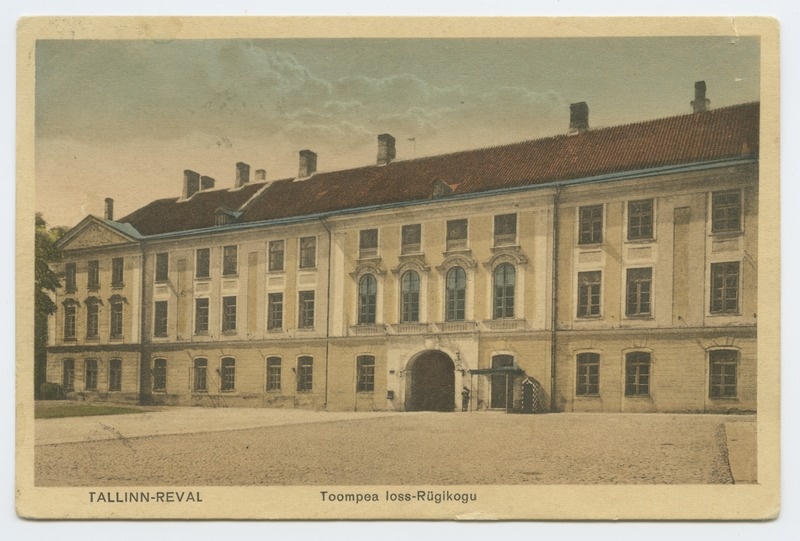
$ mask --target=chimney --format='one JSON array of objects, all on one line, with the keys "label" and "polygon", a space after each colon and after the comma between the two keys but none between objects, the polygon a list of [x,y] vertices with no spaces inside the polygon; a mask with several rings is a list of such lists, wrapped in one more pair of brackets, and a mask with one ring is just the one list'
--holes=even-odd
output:
[{"label": "chimney", "polygon": [[588,117],[589,111],[588,106],[586,102],[581,102],[577,103],[570,104],[570,115],[569,134],[579,134],[586,133],[589,129]]},{"label": "chimney", "polygon": [[205,190],[213,188],[215,184],[215,179],[211,177],[207,176],[201,176],[200,179],[200,188],[201,190]]},{"label": "chimney", "polygon": [[113,221],[113,208],[114,202],[113,198],[105,198],[105,202],[104,217],[106,220]]},{"label": "chimney", "polygon": [[299,167],[298,178],[302,178],[310,176],[316,172],[316,168],[317,154],[308,149],[299,151]]},{"label": "chimney", "polygon": [[236,162],[236,180],[235,187],[238,188],[243,186],[249,182],[250,168],[248,164],[241,162]]},{"label": "chimney", "polygon": [[255,180],[259,180],[264,181],[266,180],[266,170],[264,169],[257,169],[255,172]]},{"label": "chimney", "polygon": [[386,165],[393,161],[396,155],[395,142],[395,138],[387,133],[378,135],[378,144],[377,165]]},{"label": "chimney", "polygon": [[707,110],[710,100],[706,98],[706,85],[705,81],[697,81],[694,86],[695,90],[695,97],[691,104],[694,113],[703,112]]},{"label": "chimney", "polygon": [[188,169],[184,171],[183,197],[185,200],[189,198],[200,189],[200,175],[196,172]]}]

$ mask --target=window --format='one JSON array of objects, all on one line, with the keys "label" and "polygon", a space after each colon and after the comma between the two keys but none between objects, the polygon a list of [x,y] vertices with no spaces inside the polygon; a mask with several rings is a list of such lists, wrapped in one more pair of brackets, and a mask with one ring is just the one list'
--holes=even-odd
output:
[{"label": "window", "polygon": [[207,391],[207,359],[203,358],[198,358],[194,360],[193,367],[193,390],[196,392],[203,392]]},{"label": "window", "polygon": [[284,240],[269,241],[269,271],[284,271]]},{"label": "window", "polygon": [[599,395],[599,368],[600,356],[596,353],[581,353],[577,355],[576,391],[576,395]]},{"label": "window", "polygon": [[468,229],[468,223],[467,219],[459,219],[457,220],[451,220],[447,221],[446,230],[446,250],[452,250],[463,249],[467,247]]},{"label": "window", "polygon": [[645,199],[647,200],[628,201],[628,240],[640,240],[653,238],[653,199]]},{"label": "window", "polygon": [[65,392],[72,392],[74,389],[74,360],[70,359],[63,360],[62,385]]},{"label": "window", "polygon": [[359,282],[359,288],[358,305],[359,309],[358,320],[358,324],[374,324],[376,320],[376,303],[377,283],[375,278],[372,274],[367,274],[362,277]]},{"label": "window", "polygon": [[362,355],[357,357],[357,392],[374,392],[375,357],[370,355]]},{"label": "window", "polygon": [[281,357],[269,357],[267,360],[267,372],[266,391],[279,391],[281,388]]},{"label": "window", "polygon": [[652,268],[627,269],[626,306],[626,313],[627,317],[646,316],[651,315]]},{"label": "window", "polygon": [[96,359],[87,359],[85,362],[85,390],[97,390],[98,374],[98,363]]},{"label": "window", "polygon": [[579,208],[579,244],[594,244],[603,242],[602,228],[603,226],[603,205],[593,205]]},{"label": "window", "polygon": [[298,327],[302,329],[313,329],[314,325],[314,311],[315,291],[301,291],[299,294],[299,312]]},{"label": "window", "polygon": [[408,271],[401,277],[401,323],[408,323],[419,322],[419,302],[420,280],[418,273],[414,271]]},{"label": "window", "polygon": [[154,336],[161,337],[167,336],[168,328],[168,301],[156,301],[154,307]]},{"label": "window", "polygon": [[283,293],[270,293],[268,296],[268,302],[267,325],[268,330],[280,330],[283,326]]},{"label": "window", "polygon": [[237,246],[235,245],[223,246],[223,275],[226,276],[236,275],[238,271],[237,266],[238,268]]},{"label": "window", "polygon": [[88,289],[92,290],[96,290],[100,288],[99,273],[99,260],[89,260],[88,263]]},{"label": "window", "polygon": [[316,237],[302,237],[300,240],[300,258],[299,265],[301,269],[312,268],[316,267]]},{"label": "window", "polygon": [[237,315],[236,309],[237,309],[237,296],[227,296],[222,298],[222,333],[229,332],[227,333],[235,332],[237,323],[236,319]]},{"label": "window", "polygon": [[118,297],[110,300],[110,338],[122,338],[123,334],[123,302]]},{"label": "window", "polygon": [[446,321],[461,321],[465,320],[466,273],[461,267],[454,267],[447,273],[446,280],[446,313],[445,315]]},{"label": "window", "polygon": [[87,328],[86,335],[88,339],[97,338],[99,333],[98,329],[99,323],[99,301],[93,297],[86,300],[87,317],[86,322]]},{"label": "window", "polygon": [[496,215],[494,218],[494,246],[508,245],[512,245],[516,243],[517,221],[517,213],[510,213],[512,214]]},{"label": "window", "polygon": [[76,263],[70,262],[65,264],[65,288],[68,293],[77,291],[76,280]]},{"label": "window", "polygon": [[155,280],[158,282],[163,282],[168,280],[169,266],[169,260],[168,253],[156,253],[156,259]]},{"label": "window", "polygon": [[166,359],[160,358],[153,361],[153,392],[166,392],[167,384],[167,370]]},{"label": "window", "polygon": [[195,277],[199,279],[208,278],[210,277],[210,248],[200,248],[202,249],[197,249],[196,254]]},{"label": "window", "polygon": [[737,370],[739,353],[735,350],[714,350],[709,352],[710,370],[709,393],[709,397],[714,398],[735,398],[737,395]]},{"label": "window", "polygon": [[310,392],[313,388],[313,358],[309,356],[303,356],[298,359],[297,376],[297,392]]},{"label": "window", "polygon": [[66,304],[64,307],[64,340],[74,340],[76,337],[76,306],[73,304]]},{"label": "window", "polygon": [[711,313],[737,313],[739,309],[739,274],[740,266],[739,262],[727,262],[725,263],[716,263],[711,265],[711,302],[710,309]]},{"label": "window", "polygon": [[360,258],[367,258],[376,257],[378,253],[378,229],[369,229],[367,230],[361,230],[359,234],[359,250]]},{"label": "window", "polygon": [[649,393],[651,354],[647,352],[628,352],[626,356],[625,368],[626,372],[625,391],[625,396],[647,396]]},{"label": "window", "polygon": [[221,368],[220,379],[221,377],[220,388],[221,391],[233,391],[235,388],[235,359],[228,357],[221,359]]},{"label": "window", "polygon": [[741,228],[741,199],[739,190],[715,192],[712,195],[712,233],[729,232],[738,232]]},{"label": "window", "polygon": [[118,258],[112,258],[112,279],[111,283],[112,287],[119,287],[123,286],[124,282],[124,259],[120,257]]},{"label": "window", "polygon": [[109,362],[109,374],[108,391],[121,391],[122,373],[122,361],[119,359],[111,359]]},{"label": "window", "polygon": [[197,298],[195,301],[195,334],[205,334],[208,332],[209,320],[209,298]]},{"label": "window", "polygon": [[401,254],[405,254],[420,253],[421,249],[421,224],[402,225],[401,234]]},{"label": "window", "polygon": [[495,269],[494,276],[494,308],[493,315],[494,319],[513,318],[514,314],[515,278],[515,269],[511,264],[505,263],[500,265]]},{"label": "window", "polygon": [[582,318],[600,316],[601,273],[601,271],[593,271],[589,272],[578,272],[578,306],[577,317]]}]

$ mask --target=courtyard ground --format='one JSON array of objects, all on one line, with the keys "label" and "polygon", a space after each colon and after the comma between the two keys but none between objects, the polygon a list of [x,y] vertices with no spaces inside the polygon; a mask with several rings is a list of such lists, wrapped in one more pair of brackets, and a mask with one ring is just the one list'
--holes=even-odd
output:
[{"label": "courtyard ground", "polygon": [[609,414],[564,414],[518,415],[493,412],[449,413],[422,412],[410,413],[315,412],[295,410],[172,408],[159,411],[114,416],[36,419],[35,484],[39,486],[120,486],[153,485],[223,486],[240,485],[561,484],[697,484],[755,482],[755,415]]}]

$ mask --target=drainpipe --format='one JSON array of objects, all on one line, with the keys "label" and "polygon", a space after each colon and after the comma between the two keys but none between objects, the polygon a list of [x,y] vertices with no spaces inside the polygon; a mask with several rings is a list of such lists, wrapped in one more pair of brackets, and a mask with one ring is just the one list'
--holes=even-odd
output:
[{"label": "drainpipe", "polygon": [[557,353],[557,333],[558,303],[558,258],[559,228],[559,210],[561,187],[558,186],[553,197],[553,243],[552,256],[551,309],[551,379],[550,385],[551,391],[550,412],[556,412],[556,375]]},{"label": "drainpipe", "polygon": [[331,260],[332,250],[332,232],[323,218],[319,220],[328,233],[328,250],[327,267],[326,304],[326,311],[325,358],[325,390],[324,407],[327,412],[328,406],[329,383],[328,379],[329,371],[329,353],[330,337],[331,315],[331,272],[332,264]]},{"label": "drainpipe", "polygon": [[148,349],[146,345],[147,335],[146,333],[147,311],[145,304],[148,297],[145,293],[145,288],[147,283],[146,276],[146,250],[144,246],[140,244],[141,254],[141,265],[140,269],[141,279],[141,283],[139,296],[140,306],[140,330],[139,342],[140,346],[139,375],[139,400],[140,404],[145,404],[147,399],[149,387],[149,378],[150,368],[148,356]]}]

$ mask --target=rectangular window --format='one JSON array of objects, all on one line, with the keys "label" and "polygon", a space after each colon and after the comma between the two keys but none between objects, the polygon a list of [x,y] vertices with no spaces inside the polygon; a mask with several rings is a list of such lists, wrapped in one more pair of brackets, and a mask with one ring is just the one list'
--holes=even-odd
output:
[{"label": "rectangular window", "polygon": [[601,271],[593,271],[589,272],[578,272],[578,304],[577,317],[581,318],[594,317],[600,316],[601,282]]},{"label": "rectangular window", "polygon": [[313,388],[313,358],[311,357],[306,356],[298,358],[297,377],[297,392],[311,392]]},{"label": "rectangular window", "polygon": [[370,355],[357,356],[357,392],[374,392],[374,387],[375,361],[375,357]]},{"label": "rectangular window", "polygon": [[647,352],[631,352],[626,354],[626,375],[625,396],[645,396],[649,395],[651,355]]},{"label": "rectangular window", "polygon": [[284,271],[284,240],[269,241],[269,271]]},{"label": "rectangular window", "polygon": [[724,263],[716,263],[711,265],[711,302],[710,309],[711,313],[738,313],[739,309],[739,278],[740,266],[739,262],[726,262]]},{"label": "rectangular window", "polygon": [[112,287],[119,287],[123,286],[124,282],[124,259],[120,257],[118,258],[112,258],[112,281],[111,283]]},{"label": "rectangular window", "polygon": [[99,271],[99,260],[89,260],[88,263],[88,289],[92,290],[96,290],[100,288]]},{"label": "rectangular window", "polygon": [[221,379],[220,386],[220,391],[233,391],[235,388],[235,359],[231,358],[223,358],[221,361],[221,370],[220,374]]},{"label": "rectangular window", "polygon": [[208,332],[209,320],[209,298],[197,298],[195,301],[195,334],[205,334]]},{"label": "rectangular window", "polygon": [[421,224],[411,224],[402,226],[401,235],[401,254],[415,254],[421,252]]},{"label": "rectangular window", "polygon": [[155,359],[153,362],[153,392],[166,392],[167,386],[167,372],[166,359]]},{"label": "rectangular window", "polygon": [[76,337],[76,307],[73,303],[72,305],[65,305],[64,310],[64,340],[74,340]]},{"label": "rectangular window", "polygon": [[314,325],[314,315],[315,291],[301,291],[299,294],[299,310],[298,327],[302,329],[313,329]]},{"label": "rectangular window", "polygon": [[109,362],[109,374],[108,391],[121,391],[122,375],[122,361],[119,359],[111,359]]},{"label": "rectangular window", "polygon": [[303,237],[299,239],[300,254],[299,265],[300,269],[314,268],[316,265],[316,237]]},{"label": "rectangular window", "polygon": [[446,250],[452,250],[463,249],[467,247],[468,231],[468,223],[467,219],[460,219],[456,220],[448,220],[446,226]]},{"label": "rectangular window", "polygon": [[87,359],[85,362],[85,390],[97,390],[98,372],[98,363],[96,359]]},{"label": "rectangular window", "polygon": [[238,253],[236,245],[230,245],[228,246],[224,246],[223,251],[223,275],[226,276],[236,275],[238,271]]},{"label": "rectangular window", "polygon": [[737,394],[737,370],[739,353],[735,350],[715,350],[709,352],[710,368],[709,397],[714,398],[736,398]]},{"label": "rectangular window", "polygon": [[267,325],[268,330],[280,330],[283,326],[283,293],[270,293],[268,296],[268,302]]},{"label": "rectangular window", "polygon": [[629,317],[644,316],[651,316],[652,268],[627,269],[626,306],[626,314]]},{"label": "rectangular window", "polygon": [[86,306],[87,314],[87,338],[97,338],[99,333],[98,329],[99,325],[99,304],[96,300],[93,302],[87,302]]},{"label": "rectangular window", "polygon": [[210,248],[202,248],[196,250],[196,254],[195,277],[199,279],[210,278]]},{"label": "rectangular window", "polygon": [[266,391],[280,391],[281,387],[281,357],[269,357],[267,360],[267,372]]},{"label": "rectangular window", "polygon": [[653,199],[645,199],[647,200],[628,201],[628,240],[644,240],[653,238]]},{"label": "rectangular window", "polygon": [[193,388],[195,392],[203,392],[207,391],[207,359],[203,358],[199,358],[194,360],[193,372],[194,382]]},{"label": "rectangular window", "polygon": [[156,301],[154,305],[154,336],[161,337],[167,336],[168,330],[168,301]]},{"label": "rectangular window", "polygon": [[739,190],[733,190],[731,191],[713,192],[712,197],[712,233],[731,232],[737,232],[741,230],[741,195]]},{"label": "rectangular window", "polygon": [[517,222],[517,214],[515,213],[499,215],[494,216],[494,246],[511,245],[516,244]]},{"label": "rectangular window", "polygon": [[369,258],[376,257],[378,253],[378,229],[369,229],[359,231],[359,258]]},{"label": "rectangular window", "polygon": [[110,303],[110,338],[122,338],[123,334],[123,303],[119,300],[115,300]]},{"label": "rectangular window", "polygon": [[590,395],[599,395],[599,368],[600,356],[596,353],[580,353],[577,356],[576,394],[581,396]]},{"label": "rectangular window", "polygon": [[169,258],[168,253],[157,253],[156,257],[155,282],[163,282],[168,280],[169,268]]},{"label": "rectangular window", "polygon": [[222,298],[222,333],[228,332],[230,333],[236,331],[236,327],[237,323],[236,319],[237,315],[237,296],[227,296]]},{"label": "rectangular window", "polygon": [[579,208],[579,244],[596,244],[603,242],[603,205],[593,205]]},{"label": "rectangular window", "polygon": [[77,290],[76,279],[76,263],[70,262],[65,264],[65,286],[66,292],[74,292]]},{"label": "rectangular window", "polygon": [[74,360],[70,359],[65,359],[63,363],[62,385],[65,392],[72,392],[74,389]]}]

